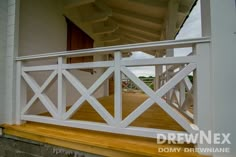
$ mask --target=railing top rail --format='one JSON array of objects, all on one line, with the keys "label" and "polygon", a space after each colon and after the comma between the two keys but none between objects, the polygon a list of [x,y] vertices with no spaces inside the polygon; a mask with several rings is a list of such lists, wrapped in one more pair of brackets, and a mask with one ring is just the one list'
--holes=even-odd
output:
[{"label": "railing top rail", "polygon": [[16,61],[31,60],[35,59],[52,58],[66,56],[81,56],[97,54],[106,54],[111,53],[117,51],[135,51],[159,49],[176,48],[187,47],[191,47],[196,44],[201,43],[209,43],[211,38],[207,37],[203,37],[201,38],[184,39],[180,40],[169,40],[161,41],[149,42],[132,44],[122,45],[103,47],[102,47],[87,49],[80,50],[68,51],[57,52],[40,54],[23,56],[16,57]]}]

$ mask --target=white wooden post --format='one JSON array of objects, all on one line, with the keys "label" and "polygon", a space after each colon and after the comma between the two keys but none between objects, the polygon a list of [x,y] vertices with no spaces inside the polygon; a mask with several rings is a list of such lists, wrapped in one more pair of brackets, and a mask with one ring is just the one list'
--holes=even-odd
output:
[{"label": "white wooden post", "polygon": [[[179,85],[179,101],[180,99],[179,106],[181,110],[182,108],[182,104],[183,106],[186,96],[186,90],[185,86],[184,81],[181,81]],[[185,66],[181,66],[181,70],[183,67]]]},{"label": "white wooden post", "polygon": [[180,103],[179,101],[180,109],[184,103],[186,96],[186,90],[185,85],[183,81],[181,81],[179,85],[179,89],[180,89],[179,93],[179,97]]},{"label": "white wooden post", "polygon": [[114,92],[114,99],[115,103],[114,101],[115,107],[115,123],[117,127],[120,123],[122,119],[122,93],[121,72],[120,68],[121,69],[120,65],[121,57],[121,53],[122,52],[118,51],[114,53],[115,68],[114,79],[114,85],[115,83],[114,89],[115,87]]},{"label": "white wooden post", "polygon": [[[177,0],[170,0],[168,3],[168,11],[166,21],[166,38],[167,40],[171,40],[175,38],[176,32],[177,21],[178,15],[179,1]],[[167,49],[166,52],[166,57],[173,57],[174,55],[174,49]],[[169,102],[170,104],[171,95],[171,91],[169,91],[166,96],[168,104]],[[172,72],[173,71],[167,71],[166,76],[167,74],[167,82],[170,78],[170,74],[168,74]],[[167,66],[167,70],[168,68],[170,66]]]},{"label": "white wooden post", "polygon": [[59,57],[58,60],[58,82],[57,80],[58,84],[58,117],[60,117],[60,119],[63,119],[63,116],[66,111],[66,87],[64,79],[62,72],[62,65],[65,61],[66,60],[62,57]]},{"label": "white wooden post", "polygon": [[[210,99],[211,95],[210,88],[211,81],[210,77],[212,70],[211,72],[210,65],[210,47],[209,43],[201,43],[203,44],[198,44],[193,48],[193,52],[197,55],[197,69],[194,73],[194,122],[199,128],[199,129],[207,132],[208,130],[212,130],[212,109]],[[210,146],[210,145],[206,143],[202,144],[198,144],[198,147],[203,148],[211,147]]]},{"label": "white wooden post", "polygon": [[[107,79],[104,83],[104,96],[109,96],[109,79]],[[105,61],[109,61],[109,55],[104,55],[104,57]],[[104,71],[106,71],[105,68]]]},{"label": "white wooden post", "polygon": [[[155,91],[160,88],[160,76],[162,73],[162,68],[163,70],[162,65],[156,65],[155,68],[155,74],[154,85],[154,89]],[[156,54],[156,57],[162,57],[158,54]]]},{"label": "white wooden post", "polygon": [[16,114],[15,112],[16,116],[16,124],[20,125],[22,123],[21,118],[21,111],[22,107],[26,105],[27,97],[26,85],[21,76],[22,68],[22,61],[17,61],[17,69],[16,74],[17,72],[16,77]]}]

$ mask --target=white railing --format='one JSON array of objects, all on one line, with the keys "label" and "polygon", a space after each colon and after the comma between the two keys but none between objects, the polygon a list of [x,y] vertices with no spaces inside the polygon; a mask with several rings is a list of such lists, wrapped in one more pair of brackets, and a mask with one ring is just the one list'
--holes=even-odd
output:
[{"label": "white railing", "polygon": [[[180,131],[163,130],[156,128],[144,128],[131,126],[129,125],[150,107],[154,104],[158,104],[161,108],[181,126],[185,129],[187,133],[196,133],[202,126],[200,120],[196,117],[204,117],[201,112],[207,104],[207,95],[204,91],[204,80],[208,80],[208,74],[209,44],[210,40],[207,38],[199,38],[188,40],[178,40],[155,42],[116,46],[65,52],[43,54],[18,57],[16,58],[17,66],[17,93],[16,97],[17,101],[17,123],[19,124],[23,121],[31,121],[79,128],[131,135],[155,138],[157,133],[167,133],[172,132],[176,133]],[[181,65],[178,71],[171,77],[163,82],[159,89],[155,91],[151,89],[142,81],[131,72],[127,67],[136,66],[153,66],[156,65],[172,65],[174,66]],[[141,90],[150,97],[125,118],[122,117],[122,73],[135,83]],[[121,55],[122,51],[151,50],[178,48],[193,47],[193,53],[191,56],[179,57],[172,57],[134,60],[123,60]],[[114,73],[115,90],[114,97],[114,117],[109,113],[93,95],[103,82],[107,80]],[[108,68],[95,82],[88,90],[69,70],[74,69],[87,69],[90,68]],[[98,114],[103,118],[106,123],[102,123],[77,120],[71,120],[70,117],[80,108],[84,101],[88,101]],[[110,61],[100,61],[85,63],[67,64],[63,62],[66,57],[91,55],[96,54],[109,54],[114,54],[114,60]],[[65,79],[82,95],[71,107],[66,111],[65,91]],[[48,117],[40,115],[31,115],[27,111],[38,98],[52,117]],[[44,92],[53,79],[57,79],[57,96],[58,98],[56,106],[48,97]],[[30,74],[29,72],[34,72],[37,71],[53,71],[41,86],[40,86]],[[57,64],[51,65],[27,66],[24,62],[29,61],[48,59],[49,58],[57,58]],[[34,93],[33,97],[28,102],[26,99],[27,92],[25,83],[31,88]],[[189,80],[188,75],[193,72],[195,77],[194,82],[195,89]],[[167,101],[164,96],[169,92],[172,98]],[[188,108],[193,105],[193,112],[189,112]]]}]

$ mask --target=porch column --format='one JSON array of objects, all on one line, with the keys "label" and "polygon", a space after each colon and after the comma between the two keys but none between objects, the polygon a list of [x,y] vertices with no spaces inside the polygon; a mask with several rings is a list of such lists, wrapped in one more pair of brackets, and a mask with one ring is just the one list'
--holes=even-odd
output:
[{"label": "porch column", "polygon": [[[1,99],[3,105],[1,106],[1,110],[3,113],[0,118],[1,118],[0,122],[3,123],[13,124],[19,122],[19,116],[17,112],[18,106],[18,102],[16,102],[16,66],[15,57],[17,56],[18,52],[18,37],[19,29],[18,31],[19,25],[19,4],[20,2],[16,0],[3,0],[4,7],[3,5],[3,7],[6,14],[2,17],[6,20],[4,20],[4,24],[5,29],[0,26],[0,28],[7,32],[5,35],[3,34],[0,35],[0,38],[6,39],[5,42],[0,41],[5,45],[3,46],[4,50],[3,52],[4,56],[4,62],[3,60],[4,68],[4,73],[1,74],[3,78],[1,83],[4,83],[4,94],[3,98],[4,100]],[[4,9],[8,8],[7,11]],[[1,6],[0,9],[2,9]],[[8,13],[11,12],[10,14]]]},{"label": "porch column", "polygon": [[[210,70],[210,87],[211,89],[210,94],[209,101],[212,107],[211,114],[212,112],[212,123],[213,131],[216,132],[231,133],[229,140],[232,144],[223,143],[225,144],[215,145],[216,149],[218,147],[224,148],[226,147],[230,148],[231,153],[213,153],[213,157],[226,157],[235,156],[236,152],[235,146],[236,140],[236,127],[233,122],[236,118],[235,113],[236,106],[235,99],[235,83],[236,77],[235,70],[236,64],[235,60],[236,56],[235,50],[236,50],[236,4],[235,0],[228,0],[224,1],[220,0],[215,0],[209,1],[201,0],[202,15],[203,21],[203,36],[210,35],[211,37],[211,43],[210,60],[209,64],[211,69]],[[205,21],[207,17],[209,17],[207,21]],[[208,15],[205,17],[204,15]]]},{"label": "porch column", "polygon": [[[168,4],[168,9],[166,21],[166,36],[165,34],[166,40],[171,40],[175,39],[176,31],[177,19],[178,15],[179,1],[180,0],[170,0]],[[166,52],[166,57],[173,57],[174,55],[174,49],[167,49]],[[171,96],[171,91],[169,91],[166,96],[167,102],[170,102]],[[169,73],[172,73],[172,71],[167,71],[167,81],[170,78]],[[170,66],[166,66],[167,70],[169,67]]]}]

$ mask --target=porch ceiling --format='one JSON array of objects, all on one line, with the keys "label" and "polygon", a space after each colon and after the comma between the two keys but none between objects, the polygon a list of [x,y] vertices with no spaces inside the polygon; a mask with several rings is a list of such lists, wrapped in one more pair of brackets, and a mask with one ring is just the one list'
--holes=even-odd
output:
[{"label": "porch ceiling", "polygon": [[[64,0],[64,11],[65,15],[88,34],[95,40],[96,46],[105,46],[121,44],[127,44],[143,42],[156,41],[165,39],[165,30],[166,26],[165,22],[167,18],[168,14],[168,4],[170,0]],[[178,6],[178,10],[176,30],[175,34],[177,33],[188,15],[196,0],[175,0],[179,3]]]}]

